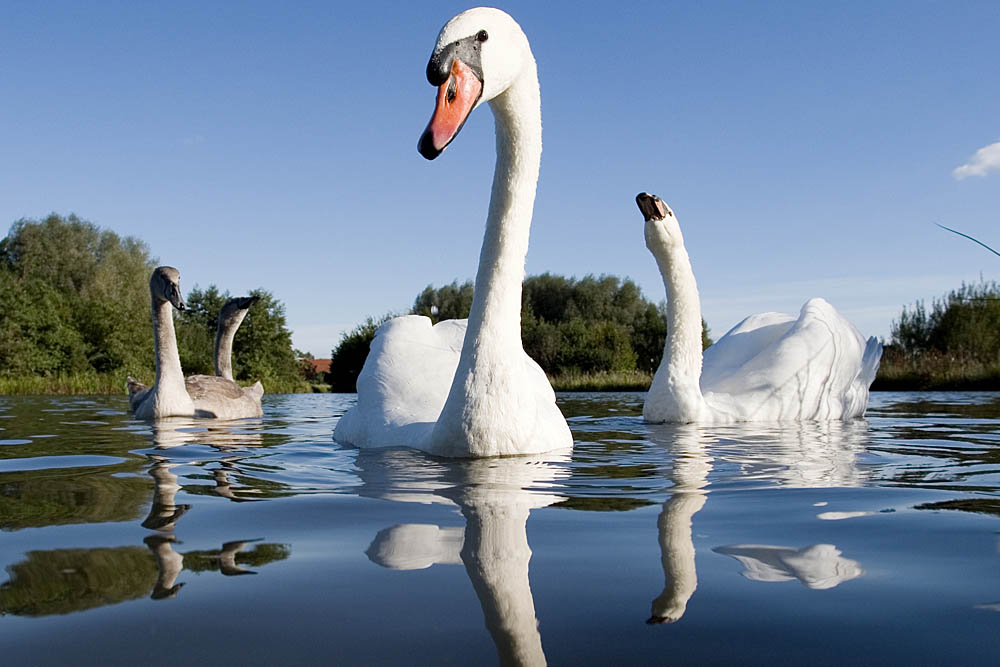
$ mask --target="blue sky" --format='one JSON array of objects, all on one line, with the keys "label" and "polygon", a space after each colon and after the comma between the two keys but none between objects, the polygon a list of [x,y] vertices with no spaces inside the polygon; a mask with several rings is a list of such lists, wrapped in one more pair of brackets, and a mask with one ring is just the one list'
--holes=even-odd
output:
[{"label": "blue sky", "polygon": [[[663,299],[662,281],[646,248],[633,196],[642,189],[661,195],[678,214],[699,283],[705,317],[715,337],[753,311],[796,311],[809,296],[824,296],[868,334],[886,336],[904,304],[941,295],[967,281],[1000,279],[1000,261],[982,248],[933,226],[937,221],[1000,247],[1000,2],[914,2],[510,2],[499,5],[522,23],[539,64],[545,145],[526,272],[629,275],[655,301]],[[285,303],[296,347],[326,357],[341,335],[369,315],[406,311],[421,288],[474,277],[486,214],[494,157],[493,120],[487,108],[478,109],[446,153],[429,163],[415,151],[435,98],[423,72],[438,31],[465,3],[372,1],[365,3],[5,2],[0,9],[0,222],[70,213],[146,241],[160,261],[180,268],[184,288],[214,284],[235,294],[263,286]]]}]

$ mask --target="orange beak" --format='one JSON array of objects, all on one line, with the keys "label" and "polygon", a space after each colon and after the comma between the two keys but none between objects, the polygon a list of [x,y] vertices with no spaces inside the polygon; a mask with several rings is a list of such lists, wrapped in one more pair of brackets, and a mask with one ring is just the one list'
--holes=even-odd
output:
[{"label": "orange beak", "polygon": [[418,144],[418,150],[426,159],[435,159],[458,133],[482,94],[483,85],[472,69],[456,57],[453,61],[449,78],[438,89],[435,109],[429,123]]}]

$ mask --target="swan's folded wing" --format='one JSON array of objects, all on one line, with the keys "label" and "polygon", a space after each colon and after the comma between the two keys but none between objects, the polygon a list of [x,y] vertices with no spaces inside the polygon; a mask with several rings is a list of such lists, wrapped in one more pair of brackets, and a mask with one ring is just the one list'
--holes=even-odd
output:
[{"label": "swan's folded wing", "polygon": [[749,316],[740,322],[704,352],[702,372],[700,384],[703,392],[714,391],[713,387],[732,375],[734,369],[738,369],[786,334],[796,321],[794,317],[785,313],[767,312]]},{"label": "swan's folded wing", "polygon": [[455,375],[465,336],[468,320],[446,320],[433,325],[427,317],[412,315],[392,319],[379,328],[372,342],[369,354],[358,378],[358,404],[341,418],[333,435],[337,441],[361,447],[413,446],[438,419]]},{"label": "swan's folded wing", "polygon": [[778,339],[763,347],[753,356],[740,365],[731,367],[723,375],[721,367],[713,369],[713,382],[703,384],[704,397],[714,408],[740,420],[793,420],[846,418],[856,416],[858,382],[861,375],[865,341],[855,327],[823,299],[815,298],[804,305],[799,316]]},{"label": "swan's folded wing", "polygon": [[243,397],[243,388],[233,381],[217,376],[193,375],[185,378],[185,386],[192,400],[197,402],[211,396],[234,400]]},{"label": "swan's folded wing", "polygon": [[233,381],[219,376],[194,375],[185,378],[185,387],[193,402],[198,416],[202,417],[224,419],[236,419],[262,416],[261,398],[262,388],[255,385],[249,388],[244,388]]}]

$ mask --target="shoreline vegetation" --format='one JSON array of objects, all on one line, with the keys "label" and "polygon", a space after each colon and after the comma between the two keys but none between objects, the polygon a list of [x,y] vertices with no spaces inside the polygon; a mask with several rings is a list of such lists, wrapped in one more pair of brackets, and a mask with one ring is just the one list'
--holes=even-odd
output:
[{"label": "shoreline vegetation", "polygon": [[[872,392],[889,391],[1000,391],[1000,364],[990,367],[978,365],[952,365],[945,359],[923,366],[913,363],[891,361],[887,364],[885,359],[877,377],[871,388]],[[77,374],[72,375],[13,377],[0,377],[0,396],[35,395],[100,395],[126,394],[124,378],[107,374]],[[589,373],[567,373],[548,377],[556,392],[641,392],[647,390],[652,380],[652,373],[632,370],[628,371],[604,371]],[[318,382],[307,383],[299,382],[283,383],[273,382],[265,385],[268,394],[315,393],[327,393],[333,391],[329,384]]]},{"label": "shoreline vegetation", "polygon": [[[128,374],[150,385],[154,377],[152,332],[149,323],[148,277],[157,262],[141,239],[121,236],[71,215],[65,218],[53,214],[41,221],[19,220],[0,242],[0,395],[57,395],[124,394]],[[662,358],[666,335],[665,302],[650,302],[632,280],[611,275],[567,277],[547,273],[525,277],[522,290],[521,328],[523,348],[543,369],[556,391],[646,391]],[[1000,390],[1000,285],[986,281],[962,286],[926,306],[922,301],[903,307],[887,341],[873,391],[936,390]],[[235,336],[232,354],[236,381],[247,386],[260,379],[267,393],[353,392],[377,328],[394,314],[370,318],[342,336],[333,348],[328,372],[320,372],[311,355],[293,349],[282,302],[262,288],[250,291],[259,299]],[[229,294],[211,285],[204,289],[195,285],[187,295],[188,310],[174,316],[181,364],[187,374],[213,374],[213,344],[218,313]],[[473,283],[455,283],[436,288],[430,285],[418,294],[409,313],[427,316],[434,322],[468,317],[473,299]],[[707,324],[702,321],[702,347],[713,344]]]}]

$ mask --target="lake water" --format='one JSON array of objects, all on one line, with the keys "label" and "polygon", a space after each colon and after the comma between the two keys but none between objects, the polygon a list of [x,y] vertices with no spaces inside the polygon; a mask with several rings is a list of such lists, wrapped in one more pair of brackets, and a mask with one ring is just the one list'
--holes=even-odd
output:
[{"label": "lake water", "polygon": [[4,665],[123,664],[498,664],[914,664],[994,665],[1000,646],[1000,393],[874,393],[867,419],[847,424],[701,427],[645,425],[640,418],[643,393],[560,395],[577,443],[571,455],[453,462],[406,450],[361,452],[334,444],[330,433],[354,395],[266,396],[264,419],[218,425],[181,420],[151,426],[128,418],[124,397],[0,398],[0,652]]}]

